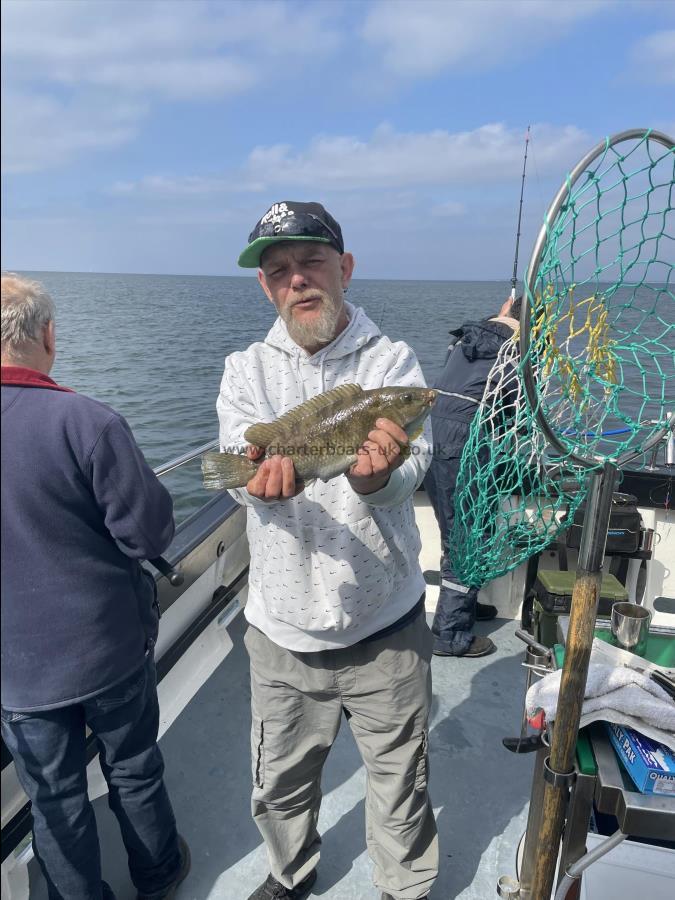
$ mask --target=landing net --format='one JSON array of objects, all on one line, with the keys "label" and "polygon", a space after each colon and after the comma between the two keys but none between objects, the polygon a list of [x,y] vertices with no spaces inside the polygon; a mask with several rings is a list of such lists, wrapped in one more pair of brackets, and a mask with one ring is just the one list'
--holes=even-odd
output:
[{"label": "landing net", "polygon": [[672,139],[652,132],[626,132],[604,141],[583,159],[563,184],[547,215],[528,270],[521,333],[505,344],[494,366],[463,453],[455,497],[455,522],[449,549],[456,576],[466,584],[477,586],[506,573],[553,542],[584,498],[586,473],[608,459],[620,466],[643,455],[672,425],[675,402],[675,156]]},{"label": "landing net", "polygon": [[463,451],[455,496],[455,516],[449,544],[450,557],[454,572],[462,583],[479,587],[488,581],[508,572],[555,540],[563,526],[560,521],[566,513],[571,515],[585,497],[585,469],[566,465],[565,460],[546,457],[547,441],[530,412],[521,375],[519,336],[515,335],[502,345]]}]

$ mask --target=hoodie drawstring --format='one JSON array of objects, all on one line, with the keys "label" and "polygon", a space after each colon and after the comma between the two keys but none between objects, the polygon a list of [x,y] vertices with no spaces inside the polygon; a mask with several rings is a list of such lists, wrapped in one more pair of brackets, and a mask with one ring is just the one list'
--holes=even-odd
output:
[{"label": "hoodie drawstring", "polygon": [[298,350],[294,355],[295,368],[296,372],[296,380],[300,387],[301,402],[304,402],[307,398],[305,392],[305,383],[302,377],[301,372],[301,365],[300,358],[301,352]]}]

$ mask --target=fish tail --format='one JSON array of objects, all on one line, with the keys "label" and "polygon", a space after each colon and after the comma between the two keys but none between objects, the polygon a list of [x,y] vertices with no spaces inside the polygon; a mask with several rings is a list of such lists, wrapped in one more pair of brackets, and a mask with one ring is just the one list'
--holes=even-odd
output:
[{"label": "fish tail", "polygon": [[202,456],[202,463],[203,483],[205,488],[214,490],[233,489],[245,486],[258,470],[260,463],[253,461],[244,455],[221,452],[208,452]]}]

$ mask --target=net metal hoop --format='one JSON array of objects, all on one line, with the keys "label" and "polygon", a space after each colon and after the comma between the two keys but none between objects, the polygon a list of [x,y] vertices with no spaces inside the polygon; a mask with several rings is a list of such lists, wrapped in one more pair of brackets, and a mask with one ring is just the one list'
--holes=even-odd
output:
[{"label": "net metal hoop", "polygon": [[[539,426],[553,448],[573,464],[594,469],[603,461],[597,457],[589,459],[574,452],[562,442],[547,420],[537,389],[532,363],[530,332],[531,320],[531,310],[530,297],[533,297],[540,266],[553,225],[559,213],[569,197],[575,184],[581,175],[595,159],[612,147],[624,141],[643,139],[656,141],[672,152],[675,147],[675,141],[665,133],[645,128],[638,128],[620,132],[601,141],[581,159],[563,183],[549,208],[536,240],[526,275],[524,299],[521,310],[520,325],[521,371],[527,400],[536,417]],[[643,454],[660,442],[668,432],[675,430],[675,415],[671,415],[666,425],[652,435],[640,448],[627,450],[614,461],[616,466],[620,467]]]}]

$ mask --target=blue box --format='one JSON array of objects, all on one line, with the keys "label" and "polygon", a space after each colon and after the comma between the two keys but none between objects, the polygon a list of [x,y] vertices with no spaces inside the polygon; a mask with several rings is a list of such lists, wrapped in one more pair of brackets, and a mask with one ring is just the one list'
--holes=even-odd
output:
[{"label": "blue box", "polygon": [[666,746],[656,742],[630,728],[607,722],[605,724],[611,741],[622,763],[640,793],[650,793],[675,797],[675,754]]}]

